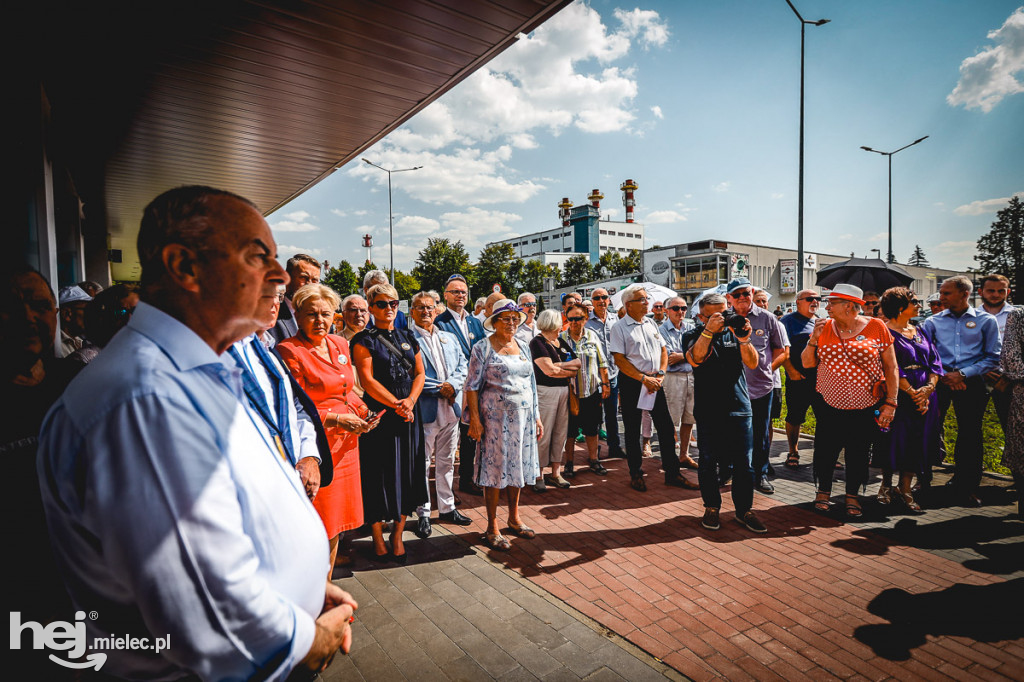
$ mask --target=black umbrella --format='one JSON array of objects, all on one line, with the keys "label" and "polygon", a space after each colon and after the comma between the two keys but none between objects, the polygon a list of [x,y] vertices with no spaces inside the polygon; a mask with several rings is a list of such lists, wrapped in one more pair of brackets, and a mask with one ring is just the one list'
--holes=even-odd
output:
[{"label": "black umbrella", "polygon": [[880,294],[889,288],[899,286],[910,286],[915,278],[898,265],[888,264],[877,258],[850,258],[852,259],[831,264],[817,271],[816,284],[821,287],[832,289],[838,284],[851,284],[867,291],[874,291]]}]

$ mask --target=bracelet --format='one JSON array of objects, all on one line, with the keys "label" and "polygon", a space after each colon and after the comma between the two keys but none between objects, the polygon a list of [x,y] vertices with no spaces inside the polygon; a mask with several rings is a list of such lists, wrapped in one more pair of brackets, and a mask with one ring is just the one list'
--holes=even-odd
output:
[{"label": "bracelet", "polygon": [[897,400],[893,399],[886,398],[885,403],[887,405],[894,407],[898,407],[898,403]]},{"label": "bracelet", "polygon": [[711,334],[706,331],[702,331],[700,335],[705,338],[710,339],[714,339],[713,334]]},{"label": "bracelet", "polygon": [[749,341],[740,341],[739,343],[742,345],[750,345],[751,343],[751,341],[747,340]]},{"label": "bracelet", "polygon": [[811,343],[809,342],[805,345],[812,347],[817,348],[818,344],[816,343]]}]

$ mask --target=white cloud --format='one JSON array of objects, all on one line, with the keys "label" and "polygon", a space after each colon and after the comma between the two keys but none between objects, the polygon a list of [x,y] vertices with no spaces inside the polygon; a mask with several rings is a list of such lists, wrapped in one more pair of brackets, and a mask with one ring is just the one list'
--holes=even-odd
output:
[{"label": "white cloud", "polygon": [[786,196],[782,193],[771,193],[771,196],[770,194],[771,199],[776,200],[784,198]]},{"label": "white cloud", "polygon": [[290,245],[278,244],[278,255],[280,260],[285,260],[294,254],[303,253],[315,256],[322,256],[324,253],[323,249],[309,247],[305,246]]},{"label": "white cloud", "polygon": [[880,242],[888,240],[888,232],[879,232],[869,237],[868,242]]},{"label": "white cloud", "polygon": [[353,211],[354,215],[360,216],[364,216],[367,215],[370,211],[364,209]]},{"label": "white cloud", "polygon": [[655,105],[650,108],[655,117],[659,119],[664,119],[664,115],[662,110],[660,106]]},{"label": "white cloud", "polygon": [[731,185],[731,181],[723,181],[723,182],[713,185],[711,189],[716,192],[722,193],[728,191]]},{"label": "white cloud", "polygon": [[[962,205],[954,209],[954,214],[961,216],[973,216],[996,212],[1002,209],[1008,204],[1012,197],[1004,197],[992,199],[975,201],[968,204]],[[1018,192],[1011,196],[1020,197],[1024,197],[1024,192]]]},{"label": "white cloud", "polygon": [[968,240],[961,241],[946,241],[939,244],[933,249],[946,252],[959,252],[967,249],[973,251],[976,246],[976,241]]},{"label": "white cloud", "polygon": [[[463,205],[527,201],[544,188],[542,181],[518,178],[510,163],[513,150],[538,148],[538,134],[558,135],[571,126],[587,133],[621,132],[634,124],[633,103],[639,91],[635,69],[612,63],[626,56],[634,45],[649,49],[666,45],[669,29],[656,11],[614,11],[617,28],[606,25],[598,11],[579,1],[568,6],[423,111],[368,152],[368,157],[386,167],[424,166],[423,170],[393,178],[395,189],[427,202]],[[360,163],[347,171],[383,188],[387,175]]]},{"label": "white cloud", "polygon": [[842,240],[848,240],[853,238],[853,234],[849,233],[845,233],[843,234],[838,236],[837,239]]},{"label": "white cloud", "polygon": [[1024,6],[1013,12],[1000,29],[989,32],[988,37],[997,44],[984,50],[974,56],[964,59],[960,66],[960,81],[946,99],[950,106],[962,105],[968,109],[980,108],[984,112],[990,112],[1004,97],[1024,91],[1024,86],[1015,75],[1024,70]]},{"label": "white cloud", "polygon": [[340,209],[338,209],[334,208],[336,209],[331,209],[331,213],[338,217],[343,218],[347,217],[347,213]]},{"label": "white cloud", "polygon": [[686,221],[687,217],[683,213],[672,210],[659,210],[648,213],[645,217],[642,222],[646,224],[654,224],[673,223]]},{"label": "white cloud", "polygon": [[317,231],[321,228],[305,220],[311,215],[304,211],[297,211],[285,215],[283,220],[276,221],[270,224],[271,229],[275,232],[306,232]]},{"label": "white cloud", "polygon": [[642,10],[638,8],[628,11],[616,8],[613,15],[620,21],[629,37],[639,37],[642,44],[646,50],[653,46],[662,47],[667,42],[669,35],[668,27],[660,18],[657,12],[650,10]]},{"label": "white cloud", "polygon": [[428,235],[433,236],[440,228],[440,224],[436,219],[420,216],[405,216],[394,222],[394,225],[396,234],[407,235]]}]

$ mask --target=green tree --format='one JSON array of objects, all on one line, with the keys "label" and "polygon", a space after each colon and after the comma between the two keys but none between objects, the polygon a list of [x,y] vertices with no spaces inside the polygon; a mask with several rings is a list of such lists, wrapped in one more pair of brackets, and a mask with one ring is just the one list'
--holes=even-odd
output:
[{"label": "green tree", "polygon": [[549,276],[547,267],[538,260],[532,259],[525,262],[519,278],[519,284],[520,292],[529,292],[537,296],[543,291],[544,285],[544,277]]},{"label": "green tree", "polygon": [[409,300],[416,293],[420,292],[420,281],[414,276],[404,273],[400,270],[396,270],[395,275],[395,287],[398,293],[399,299],[404,300]]},{"label": "green tree", "polygon": [[641,259],[639,250],[633,249],[625,257],[621,257],[618,263],[618,268],[613,276],[624,276],[641,272]]},{"label": "green tree", "polygon": [[474,284],[473,269],[469,257],[461,241],[452,242],[445,238],[428,238],[426,246],[420,252],[411,274],[418,279],[423,289],[428,290],[432,289],[442,293],[449,277],[453,274],[461,274],[466,277],[470,284]]},{"label": "green tree", "polygon": [[588,255],[584,254],[578,254],[568,258],[565,262],[564,267],[559,285],[562,287],[570,286],[575,287],[594,279],[594,273]]},{"label": "green tree", "polygon": [[[363,282],[366,274],[372,270],[382,270],[378,266],[371,261],[367,260],[359,268],[357,274],[357,288],[361,291]],[[388,274],[386,270],[384,274]]]},{"label": "green tree", "polygon": [[1019,197],[1015,196],[1010,199],[1008,206],[997,213],[997,220],[993,222],[989,231],[977,241],[979,267],[985,274],[994,273],[1003,274],[1009,278],[1011,289],[1016,293],[1017,287],[1024,286],[1024,206]]},{"label": "green tree", "polygon": [[358,292],[361,286],[361,281],[357,279],[356,273],[349,262],[343,259],[337,266],[329,268],[322,279],[322,283],[331,288],[340,295],[344,297],[350,294]]},{"label": "green tree", "polygon": [[618,252],[610,251],[605,251],[600,257],[594,272],[595,277],[600,279],[613,277],[622,268],[621,263],[622,259]]},{"label": "green tree", "polygon": [[919,245],[915,245],[915,248],[911,256],[907,262],[908,265],[922,267],[929,267],[930,265],[925,254]]},{"label": "green tree", "polygon": [[481,251],[475,267],[475,272],[477,283],[476,295],[480,296],[489,294],[493,285],[498,283],[501,287],[501,291],[507,295],[512,295],[515,283],[509,280],[509,264],[516,259],[514,247],[507,243],[498,243],[485,247]]}]

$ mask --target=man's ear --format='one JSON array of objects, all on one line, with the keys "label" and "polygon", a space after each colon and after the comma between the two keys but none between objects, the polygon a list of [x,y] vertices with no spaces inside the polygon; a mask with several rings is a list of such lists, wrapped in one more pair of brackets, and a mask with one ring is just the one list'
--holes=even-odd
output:
[{"label": "man's ear", "polygon": [[199,293],[198,273],[199,265],[197,255],[192,249],[180,244],[170,244],[163,247],[161,257],[168,278],[183,289],[195,293]]}]

